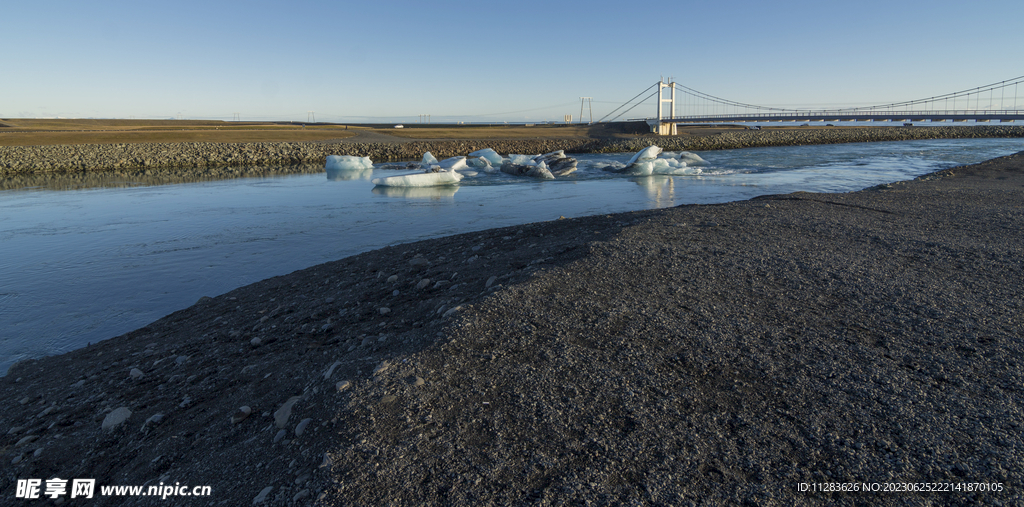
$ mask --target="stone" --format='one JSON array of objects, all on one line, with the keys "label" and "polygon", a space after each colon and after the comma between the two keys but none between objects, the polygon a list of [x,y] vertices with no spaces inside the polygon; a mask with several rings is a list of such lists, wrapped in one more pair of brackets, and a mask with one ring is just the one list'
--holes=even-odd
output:
[{"label": "stone", "polygon": [[132,368],[130,371],[130,377],[134,380],[136,380],[141,378],[145,375],[144,374],[140,369],[136,368]]},{"label": "stone", "polygon": [[351,382],[347,380],[343,380],[345,381],[341,381],[336,384],[336,388],[339,392],[347,390],[351,385]]},{"label": "stone", "polygon": [[427,278],[423,278],[416,286],[416,289],[421,290],[429,286],[431,282],[431,280]]},{"label": "stone", "polygon": [[486,282],[485,284],[485,288],[490,288],[496,281],[497,280],[497,276],[491,276]]},{"label": "stone", "polygon": [[382,307],[378,309],[379,314],[383,316],[388,314],[391,312],[390,308],[386,307]]},{"label": "stone", "polygon": [[253,503],[254,505],[264,503],[270,493],[274,488],[273,486],[269,486],[262,489],[258,495],[254,498]]},{"label": "stone", "polygon": [[274,413],[275,423],[278,428],[283,428],[287,425],[287,421],[291,414],[292,409],[295,403],[299,401],[302,398],[298,396],[292,396]]},{"label": "stone", "polygon": [[254,347],[258,346],[261,344],[261,340],[259,337],[255,337],[251,340],[250,341],[250,345]]},{"label": "stone", "polygon": [[248,406],[242,406],[231,417],[231,423],[236,424],[244,420],[252,413],[252,409]]},{"label": "stone", "polygon": [[272,442],[276,444],[277,443],[283,439],[286,435],[287,434],[286,430],[282,429],[277,432]]},{"label": "stone", "polygon": [[393,283],[397,282],[398,278],[398,276],[397,275],[393,275],[389,277],[386,282],[390,284]]},{"label": "stone", "polygon": [[295,428],[295,433],[296,437],[302,436],[306,429],[309,424],[312,420],[311,418],[306,418],[301,421]]},{"label": "stone", "polygon": [[292,501],[294,502],[298,502],[298,501],[303,499],[309,497],[310,494],[309,489],[303,489],[297,493],[292,497]]},{"label": "stone", "polygon": [[429,265],[429,261],[425,257],[419,256],[414,258],[409,261],[410,266],[416,268],[423,268]]},{"label": "stone", "polygon": [[126,407],[119,407],[109,413],[105,416],[101,425],[101,429],[107,431],[111,431],[129,419],[132,414],[131,410]]},{"label": "stone", "polygon": [[28,435],[19,440],[15,445],[15,447],[20,447],[20,446],[28,444],[38,439],[38,435]]},{"label": "stone", "polygon": [[329,380],[329,379],[336,367],[342,364],[344,364],[340,361],[335,361],[324,374],[324,380]]}]

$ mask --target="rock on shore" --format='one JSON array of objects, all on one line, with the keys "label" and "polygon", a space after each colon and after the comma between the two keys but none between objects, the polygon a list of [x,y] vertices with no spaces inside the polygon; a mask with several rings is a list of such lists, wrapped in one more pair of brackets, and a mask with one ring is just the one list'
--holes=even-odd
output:
[{"label": "rock on shore", "polygon": [[563,150],[568,153],[631,152],[656,144],[668,151],[693,151],[752,147],[951,138],[1024,137],[1024,126],[889,127],[848,129],[769,130],[731,132],[705,137],[641,137],[634,139],[542,139],[496,140],[421,141],[402,143],[342,143],[320,142],[288,143],[213,143],[119,144],[0,147],[0,177],[31,173],[136,170],[150,171],[172,169],[182,169],[192,172],[235,170],[244,173],[252,166],[296,166],[318,164],[322,167],[328,155],[346,155],[369,157],[375,161],[417,160],[428,151],[441,158],[464,155],[485,148],[492,148],[499,153],[545,153]]},{"label": "rock on shore", "polygon": [[[211,498],[98,498],[94,505],[302,505],[661,504],[764,505],[884,503],[1021,504],[1024,500],[1024,286],[1024,153],[849,194],[794,193],[720,205],[694,206],[543,222],[394,246],[276,277],[207,299],[138,330],[64,355],[17,363],[0,382],[0,490],[12,496],[18,479],[94,478],[98,485],[212,485]],[[962,489],[939,493],[800,492],[799,484],[852,483],[949,484]],[[989,485],[1002,491],[963,491],[964,483]]]}]

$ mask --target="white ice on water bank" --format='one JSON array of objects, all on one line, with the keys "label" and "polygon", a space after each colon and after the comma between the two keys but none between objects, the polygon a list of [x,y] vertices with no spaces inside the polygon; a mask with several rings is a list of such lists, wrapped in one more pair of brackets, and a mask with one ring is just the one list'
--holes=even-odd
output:
[{"label": "white ice on water bank", "polygon": [[361,157],[345,155],[329,155],[326,159],[325,169],[332,169],[345,171],[348,170],[360,171],[374,168],[370,157]]},{"label": "white ice on water bank", "polygon": [[464,176],[456,171],[442,171],[440,172],[433,172],[412,174],[373,179],[372,183],[379,186],[396,187],[426,187],[457,184]]}]

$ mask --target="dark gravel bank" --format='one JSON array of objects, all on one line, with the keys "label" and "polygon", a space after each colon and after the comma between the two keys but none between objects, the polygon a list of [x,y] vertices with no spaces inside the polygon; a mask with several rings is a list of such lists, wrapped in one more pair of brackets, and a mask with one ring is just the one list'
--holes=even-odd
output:
[{"label": "dark gravel bank", "polygon": [[245,171],[247,166],[323,164],[327,155],[347,155],[368,156],[375,161],[418,160],[427,150],[440,158],[462,155],[488,146],[500,153],[543,153],[559,150],[575,153],[610,152],[635,152],[654,143],[668,150],[708,150],[763,146],[774,146],[949,138],[1024,137],[1024,126],[945,127],[889,127],[854,129],[810,129],[743,131],[704,137],[643,137],[629,140],[607,139],[553,139],[446,141],[422,141],[398,143],[344,143],[322,142],[290,143],[244,143],[240,144],[198,143],[81,145],[0,147],[0,176],[46,172],[112,171],[130,169],[155,170],[176,169],[189,171],[193,177],[235,171]]},{"label": "dark gravel bank", "polygon": [[[791,193],[732,203],[557,220],[389,247],[277,277],[199,302],[138,330],[67,354],[16,364],[0,382],[0,493],[11,499],[18,479],[95,478],[98,485],[211,485],[211,497],[170,499],[103,497],[95,505],[925,505],[1020,505],[1024,500],[1024,286],[1024,159],[1021,154],[849,194]],[[901,488],[951,488],[943,492],[802,492],[799,485],[823,483]]]}]

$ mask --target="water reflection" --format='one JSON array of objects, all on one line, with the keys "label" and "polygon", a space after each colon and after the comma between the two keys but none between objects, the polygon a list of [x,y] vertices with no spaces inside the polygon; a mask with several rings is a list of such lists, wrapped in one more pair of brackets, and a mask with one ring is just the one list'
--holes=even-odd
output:
[{"label": "water reflection", "polygon": [[455,185],[445,185],[447,186],[423,187],[393,187],[375,186],[371,189],[374,194],[389,197],[423,199],[451,199],[460,187]]},{"label": "water reflection", "polygon": [[345,169],[340,169],[333,167],[327,167],[326,170],[327,180],[332,181],[371,180],[373,173],[373,169],[359,169],[355,170]]},{"label": "water reflection", "polygon": [[[675,177],[666,175],[651,175],[631,178],[629,179],[634,182],[643,189],[649,199],[652,208],[662,208],[676,206]],[[694,177],[690,177],[690,179],[700,179]]]}]

